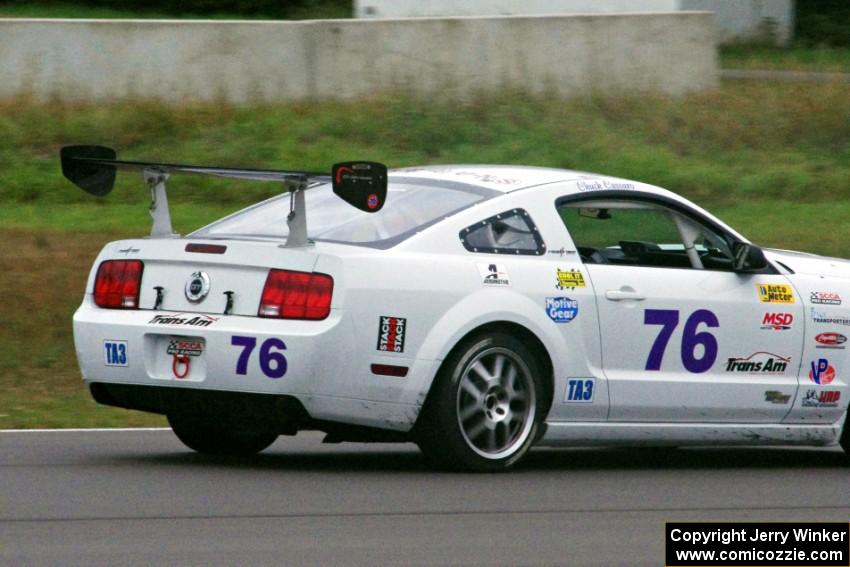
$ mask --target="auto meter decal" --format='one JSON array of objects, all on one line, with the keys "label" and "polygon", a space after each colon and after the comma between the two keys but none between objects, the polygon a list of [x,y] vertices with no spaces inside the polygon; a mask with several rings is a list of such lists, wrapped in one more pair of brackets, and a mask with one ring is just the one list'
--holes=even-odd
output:
[{"label": "auto meter decal", "polygon": [[810,292],[810,303],[814,304],[835,305],[841,305],[842,301],[839,294],[830,292]]},{"label": "auto meter decal", "polygon": [[794,318],[792,313],[786,313],[768,312],[763,315],[761,330],[776,330],[778,331],[791,329]]},{"label": "auto meter decal", "polygon": [[556,289],[563,290],[567,289],[572,290],[586,287],[582,272],[575,269],[571,269],[564,271],[556,268]]},{"label": "auto meter decal", "polygon": [[401,353],[404,351],[404,346],[406,331],[406,318],[386,316],[380,316],[379,321],[377,351]]},{"label": "auto meter decal", "polygon": [[786,284],[755,284],[758,294],[759,300],[764,303],[783,303],[792,304],[795,302],[792,287]]},{"label": "auto meter decal", "polygon": [[812,361],[810,364],[809,379],[816,384],[831,384],[835,378],[835,368],[829,364],[828,359],[821,358],[816,361]]},{"label": "auto meter decal", "polygon": [[578,315],[579,309],[578,301],[565,297],[548,297],[545,299],[546,305],[546,312],[550,319],[558,323],[569,323]]},{"label": "auto meter decal", "polygon": [[816,335],[815,340],[818,343],[816,347],[823,349],[827,348],[834,349],[845,349],[844,343],[846,343],[847,339],[845,335],[834,332],[827,332]]}]

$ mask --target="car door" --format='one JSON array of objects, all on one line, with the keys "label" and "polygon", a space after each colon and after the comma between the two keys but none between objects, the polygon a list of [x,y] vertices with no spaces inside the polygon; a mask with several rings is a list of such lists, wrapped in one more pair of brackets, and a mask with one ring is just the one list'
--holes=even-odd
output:
[{"label": "car door", "polygon": [[580,253],[596,294],[602,347],[602,369],[608,381],[610,400],[609,422],[779,422],[790,411],[796,394],[803,335],[803,304],[785,277],[771,269],[751,274],[734,273],[730,238],[717,226],[674,203],[664,203],[655,197],[629,197],[559,201],[559,211]]}]

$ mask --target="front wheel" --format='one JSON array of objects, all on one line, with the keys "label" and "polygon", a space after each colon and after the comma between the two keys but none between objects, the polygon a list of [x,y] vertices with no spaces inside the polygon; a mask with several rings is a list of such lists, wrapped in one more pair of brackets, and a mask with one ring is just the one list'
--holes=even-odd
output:
[{"label": "front wheel", "polygon": [[194,417],[189,417],[177,415],[169,415],[168,420],[171,427],[176,436],[189,448],[202,454],[241,456],[253,455],[263,450],[273,443],[278,436],[275,432],[256,430],[242,430],[222,424]]},{"label": "front wheel", "polygon": [[542,417],[544,394],[541,381],[541,371],[531,351],[515,338],[502,332],[472,338],[464,343],[447,359],[435,381],[434,390],[418,430],[418,444],[427,457],[444,467],[478,471],[497,471],[509,468],[525,455],[536,438]]}]

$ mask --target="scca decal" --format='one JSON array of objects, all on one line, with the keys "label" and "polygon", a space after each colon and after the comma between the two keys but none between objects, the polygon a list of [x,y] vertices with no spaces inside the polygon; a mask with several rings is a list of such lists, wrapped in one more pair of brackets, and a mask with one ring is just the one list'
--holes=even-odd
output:
[{"label": "scca decal", "polygon": [[810,303],[814,304],[837,305],[842,305],[842,300],[839,294],[830,292],[810,292]]},{"label": "scca decal", "polygon": [[793,291],[790,285],[784,284],[755,284],[757,289],[759,300],[765,303],[783,303],[794,304],[794,299]]},{"label": "scca decal", "polygon": [[404,350],[404,345],[406,332],[406,318],[384,316],[379,317],[379,324],[377,350],[380,351],[402,353]]}]

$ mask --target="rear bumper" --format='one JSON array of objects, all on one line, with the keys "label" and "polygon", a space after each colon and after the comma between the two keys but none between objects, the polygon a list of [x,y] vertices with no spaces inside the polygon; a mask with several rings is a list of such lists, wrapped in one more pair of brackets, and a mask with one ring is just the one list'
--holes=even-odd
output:
[{"label": "rear bumper", "polygon": [[[84,381],[92,385],[95,399],[104,403],[152,412],[184,411],[198,400],[215,403],[215,393],[241,394],[245,396],[228,396],[228,405],[251,406],[249,413],[286,421],[295,400],[312,419],[402,431],[408,431],[416,421],[424,395],[410,389],[410,385],[424,383],[417,378],[433,371],[436,362],[395,358],[394,363],[409,363],[410,371],[406,379],[372,375],[369,364],[381,360],[377,353],[357,352],[353,325],[341,310],[335,310],[323,321],[285,321],[253,317],[170,313],[145,310],[109,310],[96,308],[88,295],[74,316],[75,348]],[[177,377],[187,369],[181,366],[174,372],[174,355],[166,352],[174,338],[203,342],[203,353],[192,357],[185,376]],[[119,345],[127,354],[117,362],[108,354],[109,345]],[[179,392],[179,405],[173,405],[174,396],[163,392],[206,391],[197,398]],[[105,385],[145,386],[153,389],[114,389]],[[286,373],[276,377],[281,358],[285,359]],[[256,346],[246,355],[245,338]],[[182,323],[160,323],[167,316]],[[272,348],[262,349],[269,340]]]}]

